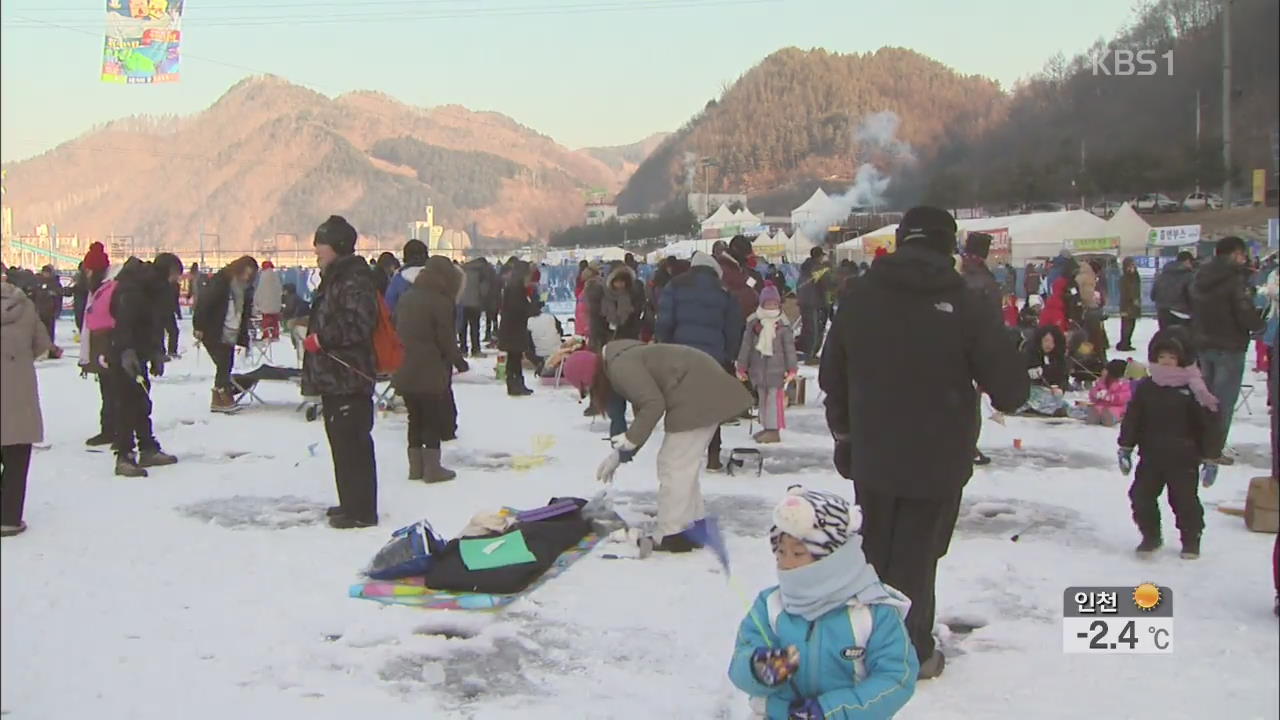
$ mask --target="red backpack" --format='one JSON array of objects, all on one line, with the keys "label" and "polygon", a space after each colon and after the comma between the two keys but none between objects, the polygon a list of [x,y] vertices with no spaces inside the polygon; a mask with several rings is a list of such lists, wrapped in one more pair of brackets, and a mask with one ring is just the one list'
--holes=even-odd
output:
[{"label": "red backpack", "polygon": [[389,308],[382,294],[378,292],[378,319],[372,337],[375,365],[375,371],[380,375],[388,375],[396,372],[404,362],[404,347],[399,338],[392,320]]}]

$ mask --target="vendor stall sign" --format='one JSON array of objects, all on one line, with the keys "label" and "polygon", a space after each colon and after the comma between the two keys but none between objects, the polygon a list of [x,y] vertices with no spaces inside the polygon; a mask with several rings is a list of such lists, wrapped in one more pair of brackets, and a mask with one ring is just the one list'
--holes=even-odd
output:
[{"label": "vendor stall sign", "polygon": [[1064,240],[1064,248],[1076,253],[1107,253],[1118,251],[1120,244],[1120,239],[1117,235],[1111,237],[1089,238],[1074,238]]},{"label": "vendor stall sign", "polygon": [[1149,231],[1148,244],[1152,246],[1179,246],[1194,245],[1200,241],[1201,233],[1201,225],[1187,225],[1153,228]]}]

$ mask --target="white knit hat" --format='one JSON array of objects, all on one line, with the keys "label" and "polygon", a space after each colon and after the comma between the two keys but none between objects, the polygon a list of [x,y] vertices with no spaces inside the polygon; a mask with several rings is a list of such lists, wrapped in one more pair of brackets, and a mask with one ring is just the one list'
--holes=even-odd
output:
[{"label": "white knit hat", "polygon": [[806,490],[803,486],[793,485],[788,489],[788,493],[773,510],[773,525],[770,530],[771,545],[776,551],[782,534],[787,534],[803,542],[815,557],[823,557],[833,552],[845,543],[851,535],[860,532],[862,521],[860,509],[836,494],[824,491]]}]

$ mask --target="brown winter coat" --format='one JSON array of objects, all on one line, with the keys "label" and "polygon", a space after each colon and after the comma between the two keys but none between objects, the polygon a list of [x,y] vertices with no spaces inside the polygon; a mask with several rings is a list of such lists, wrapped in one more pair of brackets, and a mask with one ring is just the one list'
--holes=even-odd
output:
[{"label": "brown winter coat", "polygon": [[412,286],[399,300],[395,315],[396,329],[405,350],[404,362],[393,377],[393,386],[402,394],[443,394],[447,392],[452,371],[462,360],[455,329],[455,308],[463,283],[464,274],[443,256],[432,256],[417,275]]},{"label": "brown winter coat", "polygon": [[646,344],[632,340],[618,340],[608,344],[603,351],[604,369],[614,391],[633,404],[635,418],[626,434],[628,440],[639,447],[649,439],[659,420],[665,418],[665,432],[684,432],[712,426],[738,416],[752,405],[753,401],[746,389],[708,354],[695,348],[670,344]]},{"label": "brown winter coat", "polygon": [[38,318],[34,303],[16,286],[5,282],[0,284],[0,389],[0,445],[26,445],[42,442],[43,428],[37,380],[34,361],[49,351],[51,344],[47,330]]}]

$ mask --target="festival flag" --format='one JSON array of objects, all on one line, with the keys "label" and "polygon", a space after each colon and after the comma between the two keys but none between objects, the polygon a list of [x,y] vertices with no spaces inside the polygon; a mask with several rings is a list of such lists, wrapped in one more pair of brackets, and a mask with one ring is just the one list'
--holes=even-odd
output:
[{"label": "festival flag", "polygon": [[181,37],[180,29],[184,0],[106,0],[107,16],[103,63],[101,77],[104,82],[119,84],[143,84],[177,82],[179,78],[179,49]]}]

